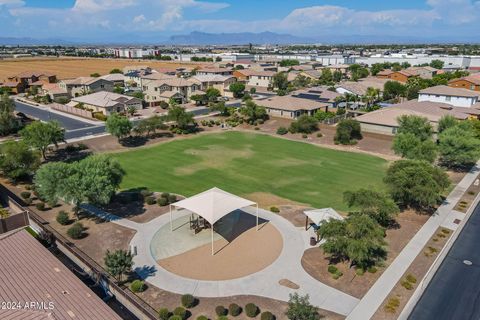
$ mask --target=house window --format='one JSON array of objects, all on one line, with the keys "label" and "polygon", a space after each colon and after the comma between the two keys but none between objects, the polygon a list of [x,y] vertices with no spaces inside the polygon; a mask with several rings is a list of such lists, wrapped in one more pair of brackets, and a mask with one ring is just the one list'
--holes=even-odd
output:
[{"label": "house window", "polygon": [[449,96],[447,96],[446,99],[446,101],[451,101],[451,97]]},{"label": "house window", "polygon": [[471,85],[470,88],[471,90],[475,90],[475,85]]},{"label": "house window", "polygon": [[104,85],[102,83],[100,87],[103,88],[104,88]]}]

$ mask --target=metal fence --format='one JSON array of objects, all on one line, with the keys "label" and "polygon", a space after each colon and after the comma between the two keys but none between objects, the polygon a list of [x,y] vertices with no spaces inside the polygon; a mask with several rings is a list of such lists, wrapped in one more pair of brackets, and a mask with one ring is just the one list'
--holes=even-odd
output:
[{"label": "metal fence", "polygon": [[[126,301],[138,310],[141,314],[140,319],[158,319],[158,313],[154,308],[140,298],[127,288],[119,286],[114,278],[107,273],[102,267],[77,247],[70,241],[59,233],[48,224],[50,223],[34,212],[25,207],[25,203],[19,197],[4,186],[0,184],[0,193],[6,194],[17,206],[22,207],[30,219],[44,231],[51,235],[55,242],[59,244],[69,252],[72,255],[90,269],[93,274],[98,274],[107,283],[110,290],[116,297],[119,302]],[[137,313],[130,310],[138,317],[138,311]]]}]

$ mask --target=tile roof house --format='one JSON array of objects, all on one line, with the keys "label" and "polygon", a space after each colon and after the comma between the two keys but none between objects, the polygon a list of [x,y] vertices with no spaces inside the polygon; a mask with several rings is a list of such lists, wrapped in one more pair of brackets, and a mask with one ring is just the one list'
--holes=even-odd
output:
[{"label": "tile roof house", "polygon": [[188,101],[192,95],[198,94],[198,91],[201,91],[201,82],[192,78],[188,79],[173,77],[171,78],[167,78],[160,80],[155,80],[145,81],[142,88],[145,95],[145,101],[151,106],[159,106],[161,101],[167,102],[173,97],[180,104],[188,102]]},{"label": "tile roof house", "polygon": [[38,72],[26,71],[13,76],[8,77],[8,78],[2,86],[9,87],[13,90],[14,93],[20,93],[30,88],[30,86],[40,86],[45,83],[53,83],[57,82],[56,75],[49,72]]},{"label": "tile roof house", "polygon": [[0,270],[0,299],[4,302],[16,302],[23,307],[15,310],[0,309],[0,319],[5,320],[30,319],[61,320],[102,320],[107,319],[111,320],[122,319],[50,252],[26,231],[22,229],[0,236],[0,251],[2,255]]},{"label": "tile roof house", "polygon": [[61,80],[59,83],[59,87],[67,91],[70,97],[77,97],[85,94],[98,92],[103,91],[107,91],[112,92],[114,88],[114,82],[105,79],[92,77],[77,77],[79,78]]},{"label": "tile roof house", "polygon": [[233,95],[229,89],[230,85],[236,82],[238,80],[232,76],[226,76],[214,74],[210,74],[208,75],[196,75],[190,78],[190,80],[196,81],[201,84],[200,90],[205,91],[210,87],[217,88],[222,96],[233,97]]},{"label": "tile roof house", "polygon": [[418,101],[423,101],[440,102],[449,104],[456,107],[465,107],[469,108],[476,104],[480,99],[480,92],[459,88],[451,87],[443,85],[431,87],[419,91]]},{"label": "tile roof house", "polygon": [[270,98],[264,99],[255,100],[256,105],[264,106],[269,116],[287,118],[292,119],[296,119],[303,114],[312,115],[319,111],[326,111],[329,105],[328,103],[321,102],[317,100],[307,99],[291,96],[275,96]]},{"label": "tile roof house", "polygon": [[133,107],[137,109],[137,110],[142,109],[142,101],[139,99],[131,96],[123,95],[111,92],[100,91],[95,93],[77,97],[72,98],[71,102],[66,105],[69,106],[74,107],[82,104],[83,108],[91,110],[93,112],[101,112],[105,115],[109,115],[116,112],[116,113],[125,112],[129,107]]},{"label": "tile roof house", "polygon": [[440,119],[446,115],[451,115],[459,120],[478,119],[480,115],[480,109],[475,108],[455,107],[449,104],[437,102],[411,100],[406,102],[398,104],[367,113],[356,118],[360,123],[363,131],[390,135],[394,135],[398,128],[398,117],[405,115],[415,115],[425,117],[431,122],[433,127],[436,128]]},{"label": "tile roof house", "polygon": [[243,70],[236,70],[233,75],[240,81],[245,81],[247,86],[252,87],[263,89],[268,89],[273,88],[273,78],[276,72],[270,71],[265,71],[249,69]]},{"label": "tile roof house", "polygon": [[471,90],[476,91],[480,91],[480,74],[473,74],[468,76],[457,79],[452,79],[454,80],[449,81],[448,85],[451,87],[468,89]]}]

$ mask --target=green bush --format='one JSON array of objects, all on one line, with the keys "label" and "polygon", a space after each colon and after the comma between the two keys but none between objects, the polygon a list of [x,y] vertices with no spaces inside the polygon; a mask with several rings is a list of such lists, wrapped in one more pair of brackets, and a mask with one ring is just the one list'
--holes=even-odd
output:
[{"label": "green bush", "polygon": [[45,204],[44,202],[40,202],[35,205],[36,209],[40,211],[44,211],[45,209]]},{"label": "green bush", "polygon": [[308,139],[308,135],[306,134],[302,134],[302,138],[306,139],[307,137]]},{"label": "green bush", "polygon": [[357,268],[355,272],[356,272],[356,275],[361,276],[365,273],[365,270],[362,268]]},{"label": "green bush", "polygon": [[31,205],[33,201],[32,198],[26,198],[28,199],[24,199],[24,201],[27,206]]},{"label": "green bush", "polygon": [[245,312],[247,316],[252,318],[257,316],[259,312],[259,310],[257,306],[253,303],[248,303],[245,307]]},{"label": "green bush", "polygon": [[400,300],[397,298],[390,298],[385,306],[385,310],[390,313],[395,313],[396,311],[396,310],[400,304]]},{"label": "green bush", "polygon": [[261,129],[258,127],[254,127],[254,131],[255,130],[257,131]]},{"label": "green bush", "polygon": [[145,198],[145,201],[148,205],[152,205],[156,203],[156,201],[155,197],[151,196],[149,196]]},{"label": "green bush", "polygon": [[183,294],[181,298],[181,302],[183,306],[183,307],[188,308],[192,308],[195,304],[195,298],[190,294]]},{"label": "green bush", "polygon": [[416,277],[411,274],[409,274],[406,276],[406,280],[411,283],[414,284],[418,281],[417,280]]},{"label": "green bush", "polygon": [[261,314],[261,320],[275,320],[275,316],[270,312],[268,311],[266,311]]},{"label": "green bush", "polygon": [[375,273],[377,272],[377,268],[374,266],[369,267],[367,270],[369,273]]},{"label": "green bush", "polygon": [[240,314],[242,311],[241,307],[237,304],[235,303],[233,303],[229,305],[229,314],[236,317],[236,316],[240,315]]},{"label": "green bush", "polygon": [[288,133],[288,129],[284,127],[279,127],[276,132],[279,135],[284,135]]},{"label": "green bush", "polygon": [[185,319],[178,315],[172,315],[172,316],[167,319],[170,320],[183,320]]},{"label": "green bush", "polygon": [[328,268],[328,272],[332,274],[335,274],[338,270],[338,268],[337,267],[333,265],[329,265]]},{"label": "green bush", "polygon": [[215,311],[218,317],[219,316],[223,316],[227,315],[228,311],[224,306],[217,306],[215,309]]},{"label": "green bush", "polygon": [[270,211],[274,213],[279,213],[280,211],[278,207],[274,206],[272,206],[271,208],[270,206]]},{"label": "green bush", "polygon": [[177,199],[176,195],[169,195],[168,199],[169,203],[174,203],[178,200]]},{"label": "green bush", "polygon": [[323,137],[323,134],[322,133],[318,133],[315,135],[319,138]]},{"label": "green bush", "polygon": [[409,282],[405,280],[406,281],[402,281],[401,284],[404,288],[408,290],[412,290],[413,288],[413,287],[412,283]]},{"label": "green bush", "polygon": [[199,316],[195,319],[198,320],[209,320],[208,317],[207,317],[203,315]]},{"label": "green bush", "polygon": [[131,291],[136,292],[143,292],[145,289],[145,285],[143,281],[137,279],[132,282],[130,286]]},{"label": "green bush", "polygon": [[173,312],[173,315],[181,317],[178,319],[180,320],[185,320],[187,317],[187,312],[185,308],[181,307],[177,307]]},{"label": "green bush", "polygon": [[32,193],[28,191],[24,191],[23,192],[22,191],[20,195],[23,199],[27,199],[30,198],[31,194]]},{"label": "green bush", "polygon": [[67,225],[70,221],[69,214],[62,210],[57,214],[56,219],[57,222],[62,225]]},{"label": "green bush", "polygon": [[102,121],[106,121],[107,120],[107,116],[105,115],[101,112],[95,112],[94,114],[93,112],[93,117],[98,120]]},{"label": "green bush", "polygon": [[74,239],[80,239],[83,235],[84,228],[82,223],[78,222],[71,227],[67,230],[67,235]]},{"label": "green bush", "polygon": [[161,194],[161,197],[167,199],[169,198],[170,194],[166,192],[165,192]]},{"label": "green bush", "polygon": [[343,273],[340,271],[338,271],[332,275],[333,279],[337,280],[338,279],[342,276],[343,276]]},{"label": "green bush", "polygon": [[229,318],[228,317],[224,315],[225,316],[220,316],[216,319],[219,320],[229,320]]},{"label": "green bush", "polygon": [[159,319],[162,320],[167,320],[169,319],[171,314],[169,310],[166,308],[161,308],[161,310],[160,308],[158,312],[159,316]]},{"label": "green bush", "polygon": [[165,206],[169,204],[168,199],[161,197],[157,200],[158,205],[161,206]]},{"label": "green bush", "polygon": [[153,191],[152,193],[151,191],[147,189],[144,189],[140,191],[140,194],[145,198],[153,195]]}]

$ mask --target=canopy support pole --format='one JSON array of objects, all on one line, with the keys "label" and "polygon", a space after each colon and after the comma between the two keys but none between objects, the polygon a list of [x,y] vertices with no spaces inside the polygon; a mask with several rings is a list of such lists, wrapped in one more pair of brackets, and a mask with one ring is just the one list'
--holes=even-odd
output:
[{"label": "canopy support pole", "polygon": [[213,223],[211,226],[211,252],[213,257],[214,253],[214,248],[213,244],[214,242],[213,231],[214,233],[213,228]]},{"label": "canopy support pole", "polygon": [[258,231],[259,218],[258,216],[259,212],[258,203],[256,203],[256,231]]},{"label": "canopy support pole", "polygon": [[172,216],[172,206],[173,205],[169,204],[169,208],[170,222],[170,227],[171,231],[173,231]]}]

